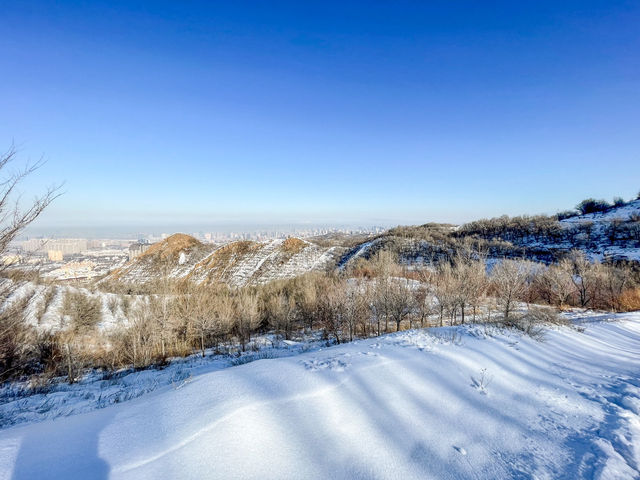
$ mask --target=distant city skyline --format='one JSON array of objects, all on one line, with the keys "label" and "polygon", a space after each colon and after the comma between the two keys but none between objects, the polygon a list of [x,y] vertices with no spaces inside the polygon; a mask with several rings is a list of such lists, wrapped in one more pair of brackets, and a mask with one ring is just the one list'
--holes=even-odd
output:
[{"label": "distant city skyline", "polygon": [[197,237],[209,234],[224,236],[228,237],[232,234],[250,236],[255,236],[262,233],[270,237],[277,233],[283,236],[298,233],[307,235],[324,233],[336,231],[341,232],[379,232],[396,225],[322,224],[288,224],[274,225],[242,224],[227,224],[225,225],[182,225],[146,226],[140,228],[108,225],[94,228],[80,226],[70,227],[45,227],[31,226],[20,235],[21,240],[28,238],[76,238],[99,239],[127,239],[134,240],[151,236],[159,238],[177,233],[183,233]]},{"label": "distant city skyline", "polygon": [[53,183],[65,181],[64,192],[32,226],[37,230],[127,228],[143,229],[159,225],[205,225],[213,223],[394,225],[433,222],[461,223],[482,217],[559,212],[586,198],[634,197],[640,187],[640,59],[640,4],[626,1],[510,2],[162,2],[53,2],[27,0],[2,6],[0,58],[10,73],[0,77],[0,151],[15,141],[23,160],[47,159],[47,164],[23,183],[22,198],[27,201]]}]

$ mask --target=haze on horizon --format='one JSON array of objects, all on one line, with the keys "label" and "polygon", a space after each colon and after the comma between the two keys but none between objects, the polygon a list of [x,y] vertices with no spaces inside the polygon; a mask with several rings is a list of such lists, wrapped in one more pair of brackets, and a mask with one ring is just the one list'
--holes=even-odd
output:
[{"label": "haze on horizon", "polygon": [[148,2],[48,2],[27,0],[2,7],[0,57],[9,74],[0,77],[0,150],[15,141],[23,159],[47,158],[46,165],[25,183],[24,198],[30,198],[51,183],[65,181],[65,192],[33,227],[77,227],[240,224],[330,224],[387,225],[436,221],[458,223],[487,215],[553,212],[571,208],[584,197],[634,197],[639,187],[640,107],[640,4],[614,1],[513,3],[433,2],[270,3]]}]

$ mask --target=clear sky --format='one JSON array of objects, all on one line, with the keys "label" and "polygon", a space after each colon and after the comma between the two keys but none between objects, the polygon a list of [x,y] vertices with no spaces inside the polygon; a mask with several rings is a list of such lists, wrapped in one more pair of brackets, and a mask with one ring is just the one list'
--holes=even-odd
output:
[{"label": "clear sky", "polygon": [[24,159],[44,157],[49,161],[22,189],[26,199],[51,182],[65,181],[65,192],[40,221],[40,225],[91,226],[233,222],[252,223],[322,222],[389,223],[457,222],[497,214],[550,213],[571,207],[584,197],[634,197],[640,187],[640,3],[613,1],[466,2],[388,1],[346,2],[42,1],[3,2],[0,17],[0,149],[15,141]]}]

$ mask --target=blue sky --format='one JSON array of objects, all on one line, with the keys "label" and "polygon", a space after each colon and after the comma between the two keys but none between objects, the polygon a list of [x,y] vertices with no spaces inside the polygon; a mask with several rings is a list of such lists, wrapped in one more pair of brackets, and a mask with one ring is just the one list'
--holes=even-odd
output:
[{"label": "blue sky", "polygon": [[324,222],[368,224],[466,220],[503,214],[553,212],[573,206],[584,197],[636,196],[640,183],[640,3],[605,1],[547,2],[98,2],[23,2],[5,3],[0,20],[0,57],[4,72],[0,77],[0,146],[16,141],[23,159],[47,158],[47,164],[23,187],[27,199],[52,182],[65,181],[65,193],[39,221],[41,226]]}]

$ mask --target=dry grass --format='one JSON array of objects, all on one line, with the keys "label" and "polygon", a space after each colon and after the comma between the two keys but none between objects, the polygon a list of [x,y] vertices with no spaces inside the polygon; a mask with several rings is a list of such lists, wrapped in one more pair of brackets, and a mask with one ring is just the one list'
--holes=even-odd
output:
[{"label": "dry grass", "polygon": [[164,260],[165,259],[172,258],[178,255],[182,251],[191,249],[195,247],[200,247],[204,245],[193,237],[185,234],[177,233],[160,242],[151,245],[147,251],[140,255],[140,258],[158,257]]},{"label": "dry grass", "polygon": [[282,247],[283,251],[289,254],[294,255],[299,253],[307,246],[307,242],[297,238],[293,237],[289,237],[283,242]]},{"label": "dry grass", "polygon": [[250,241],[238,241],[226,245],[218,249],[209,257],[202,262],[201,265],[209,269],[214,269],[227,266],[232,259],[240,257],[247,254],[256,252],[261,246],[260,244]]}]

